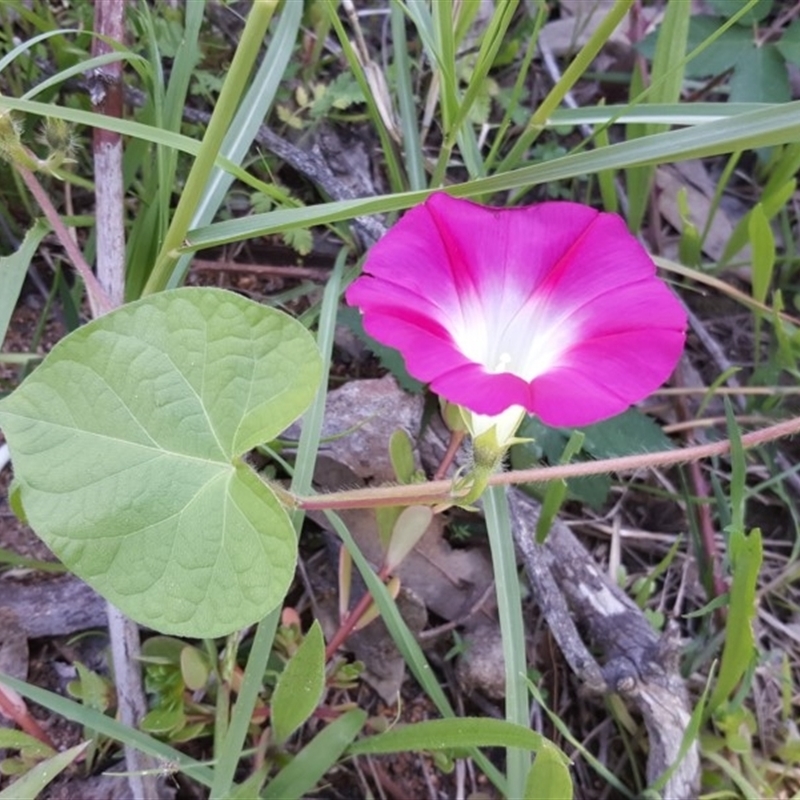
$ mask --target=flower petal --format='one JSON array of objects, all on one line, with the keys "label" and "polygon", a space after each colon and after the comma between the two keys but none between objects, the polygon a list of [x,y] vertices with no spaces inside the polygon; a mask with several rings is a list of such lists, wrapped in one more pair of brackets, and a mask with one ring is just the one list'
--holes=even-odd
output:
[{"label": "flower petal", "polygon": [[422,205],[410,210],[368,255],[363,274],[348,290],[347,301],[363,309],[365,329],[376,339],[403,352],[409,372],[445,398],[478,414],[495,415],[516,404],[554,425],[588,424],[618,413],[656,389],[671,373],[683,347],[686,318],[680,303],[656,275],[654,263],[618,217],[575,203],[547,203],[515,209],[495,209],[435,193]]},{"label": "flower petal", "polygon": [[431,381],[431,390],[450,401],[482,415],[496,415],[513,405],[523,406],[530,411],[530,384],[512,373],[489,373],[482,366],[465,361],[447,372],[442,373]]},{"label": "flower petal", "polygon": [[[666,330],[638,330],[586,341],[572,350],[566,357],[562,365],[533,382],[533,402],[528,408],[539,416],[546,424],[554,426],[579,426],[591,424],[623,412],[630,405],[656,389],[669,377],[683,349],[684,337],[682,333]],[[641,348],[642,336],[647,336],[648,348]]]}]

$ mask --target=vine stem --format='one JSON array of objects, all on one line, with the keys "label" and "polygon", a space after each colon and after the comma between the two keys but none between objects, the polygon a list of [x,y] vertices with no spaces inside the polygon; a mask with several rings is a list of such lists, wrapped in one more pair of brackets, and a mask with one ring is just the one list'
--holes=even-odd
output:
[{"label": "vine stem", "polygon": [[[543,482],[606,473],[631,471],[636,469],[665,467],[727,454],[731,447],[730,439],[717,442],[679,449],[571,464],[495,473],[488,478],[488,485],[493,486]],[[374,487],[312,496],[290,496],[289,504],[303,510],[336,510],[354,508],[370,508],[383,506],[452,503],[468,495],[469,487],[455,489],[452,480],[437,480],[422,484]],[[785,437],[800,433],[800,416],[744,435],[741,440],[743,448],[752,448]]]}]

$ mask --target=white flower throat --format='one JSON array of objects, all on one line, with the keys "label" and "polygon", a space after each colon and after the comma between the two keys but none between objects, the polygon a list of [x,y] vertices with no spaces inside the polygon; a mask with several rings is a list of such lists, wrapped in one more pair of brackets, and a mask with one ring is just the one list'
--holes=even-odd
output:
[{"label": "white flower throat", "polygon": [[475,314],[472,318],[453,328],[453,337],[460,350],[473,362],[481,364],[492,374],[510,373],[528,381],[548,371],[572,345],[579,335],[575,325],[554,320],[542,314],[516,318],[513,324],[501,327],[487,324],[486,319]]}]

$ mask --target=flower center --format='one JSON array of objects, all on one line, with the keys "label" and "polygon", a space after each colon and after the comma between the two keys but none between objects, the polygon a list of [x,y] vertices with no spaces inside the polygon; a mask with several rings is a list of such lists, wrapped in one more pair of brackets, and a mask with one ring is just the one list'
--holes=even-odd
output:
[{"label": "flower center", "polygon": [[528,382],[552,369],[580,337],[580,330],[569,313],[569,307],[563,309],[557,306],[547,297],[530,297],[525,301],[519,300],[523,289],[516,287],[500,287],[493,293],[488,291],[481,297],[464,297],[459,318],[451,322],[450,331],[456,344],[463,354],[474,363],[481,364],[490,374],[513,374]]}]

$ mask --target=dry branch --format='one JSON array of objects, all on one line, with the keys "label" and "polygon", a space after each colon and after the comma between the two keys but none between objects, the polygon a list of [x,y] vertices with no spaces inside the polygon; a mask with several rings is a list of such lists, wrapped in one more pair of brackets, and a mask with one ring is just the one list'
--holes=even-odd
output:
[{"label": "dry branch", "polygon": [[[515,539],[538,604],[570,667],[589,690],[597,694],[617,693],[641,714],[648,731],[649,751],[647,770],[648,785],[653,785],[664,772],[676,765],[662,792],[665,798],[692,798],[699,790],[700,767],[698,747],[695,740],[681,758],[680,750],[692,712],[685,685],[679,673],[680,639],[676,626],[669,626],[660,637],[635,603],[607,578],[596,562],[563,522],[555,519],[544,544],[536,545],[535,536],[541,506],[517,489],[508,492]],[[590,653],[577,628],[587,631],[593,648],[603,652],[604,661],[601,666]]]}]

